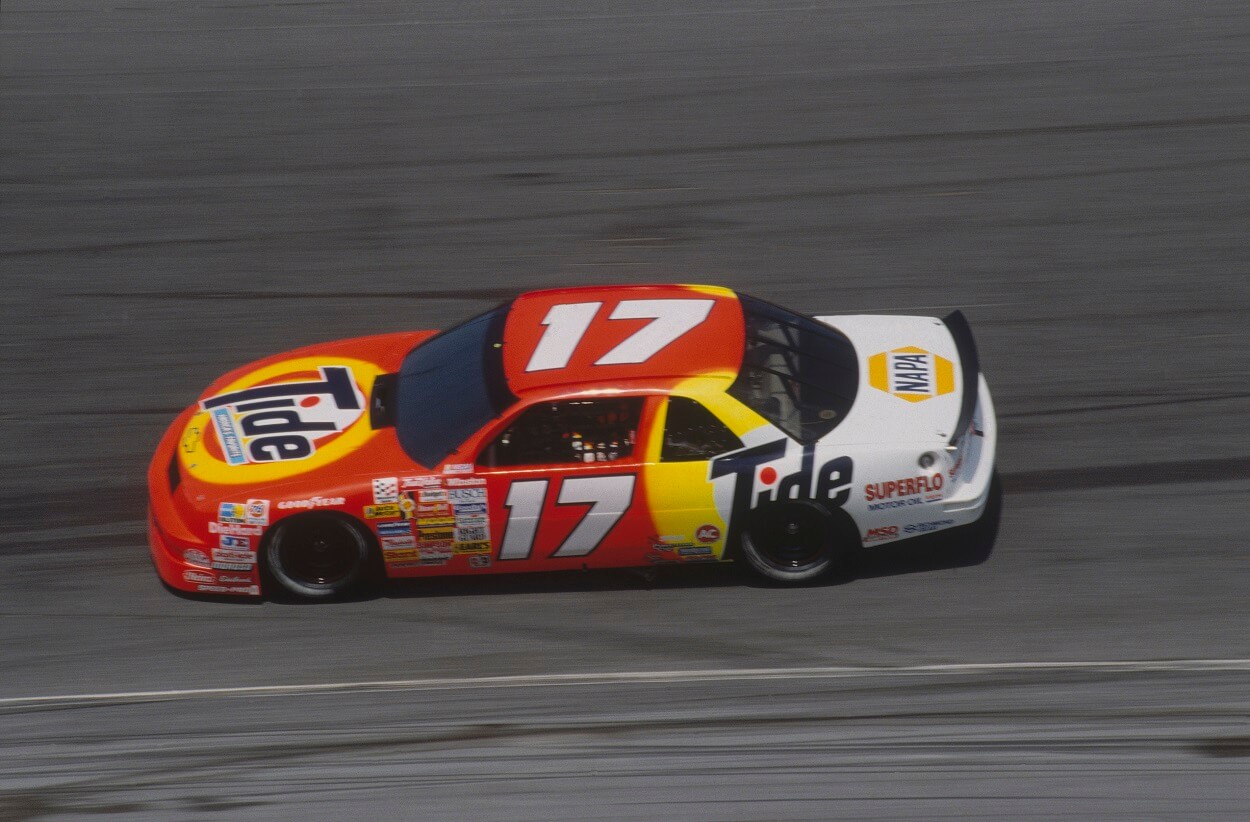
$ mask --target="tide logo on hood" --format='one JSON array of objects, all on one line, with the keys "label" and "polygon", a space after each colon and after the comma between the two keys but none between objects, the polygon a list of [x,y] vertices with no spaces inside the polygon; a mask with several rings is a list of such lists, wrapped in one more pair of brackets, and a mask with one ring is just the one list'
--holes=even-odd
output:
[{"label": "tide logo on hood", "polygon": [[202,429],[211,426],[216,437],[204,437],[203,447],[180,456],[185,467],[198,478],[217,483],[234,483],[277,479],[311,470],[341,457],[360,446],[372,433],[366,412],[368,405],[363,388],[381,369],[358,359],[329,362],[308,357],[279,362],[246,374],[219,393],[199,401],[199,412],[189,423]]},{"label": "tide logo on hood", "polygon": [[868,358],[869,385],[899,398],[914,403],[950,393],[955,390],[954,366],[950,360],[915,346],[909,346],[875,354]]}]

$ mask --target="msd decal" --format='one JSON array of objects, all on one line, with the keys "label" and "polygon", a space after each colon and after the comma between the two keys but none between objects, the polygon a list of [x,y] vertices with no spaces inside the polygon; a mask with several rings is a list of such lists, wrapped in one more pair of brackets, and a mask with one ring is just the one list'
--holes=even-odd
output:
[{"label": "msd decal", "polygon": [[363,395],[357,386],[350,368],[342,366],[319,366],[317,380],[302,380],[259,385],[218,395],[201,401],[200,408],[210,414],[226,462],[232,465],[306,459],[315,453],[318,441],[344,431],[362,416],[365,405]]},{"label": "msd decal", "polygon": [[954,366],[950,360],[913,345],[875,354],[868,358],[869,385],[899,398],[914,403],[950,393],[955,390]]}]

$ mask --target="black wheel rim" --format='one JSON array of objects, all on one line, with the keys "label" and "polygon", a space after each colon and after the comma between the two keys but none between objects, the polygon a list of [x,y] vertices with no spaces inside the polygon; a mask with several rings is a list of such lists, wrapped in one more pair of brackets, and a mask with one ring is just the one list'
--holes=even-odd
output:
[{"label": "black wheel rim", "polygon": [[762,557],[776,567],[788,570],[800,570],[811,566],[826,558],[826,534],[823,522],[809,512],[799,509],[785,511],[780,511],[752,531],[753,541]]},{"label": "black wheel rim", "polygon": [[332,587],[352,577],[361,559],[361,539],[352,529],[339,522],[320,520],[306,523],[293,523],[281,534],[277,550],[279,564],[284,572],[297,583],[317,587]]}]

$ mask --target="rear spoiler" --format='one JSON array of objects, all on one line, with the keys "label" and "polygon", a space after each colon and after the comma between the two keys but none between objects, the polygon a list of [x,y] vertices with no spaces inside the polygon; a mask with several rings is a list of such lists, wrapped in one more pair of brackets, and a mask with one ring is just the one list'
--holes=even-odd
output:
[{"label": "rear spoiler", "polygon": [[961,311],[957,310],[942,319],[954,342],[960,358],[963,392],[959,416],[949,441],[950,446],[954,446],[966,433],[973,417],[979,393],[979,360],[975,341],[968,323]]}]

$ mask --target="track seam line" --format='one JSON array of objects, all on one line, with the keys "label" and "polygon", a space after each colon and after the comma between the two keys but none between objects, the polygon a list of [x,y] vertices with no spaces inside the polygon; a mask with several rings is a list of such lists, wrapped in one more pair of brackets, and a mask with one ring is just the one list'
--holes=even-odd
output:
[{"label": "track seam line", "polygon": [[1180,672],[1250,672],[1250,659],[1194,659],[1186,660],[1073,661],[929,664],[908,666],[845,666],[633,672],[627,671],[592,673],[532,674],[471,677],[365,681],[284,685],[269,685],[13,697],[0,698],[0,707],[139,701],[169,701],[194,698],[257,695],[303,695],[323,693],[359,693],[390,690],[448,690],[626,684],[652,684],[790,679],[895,678],[918,676],[960,676],[1022,672],[1137,673]]}]

